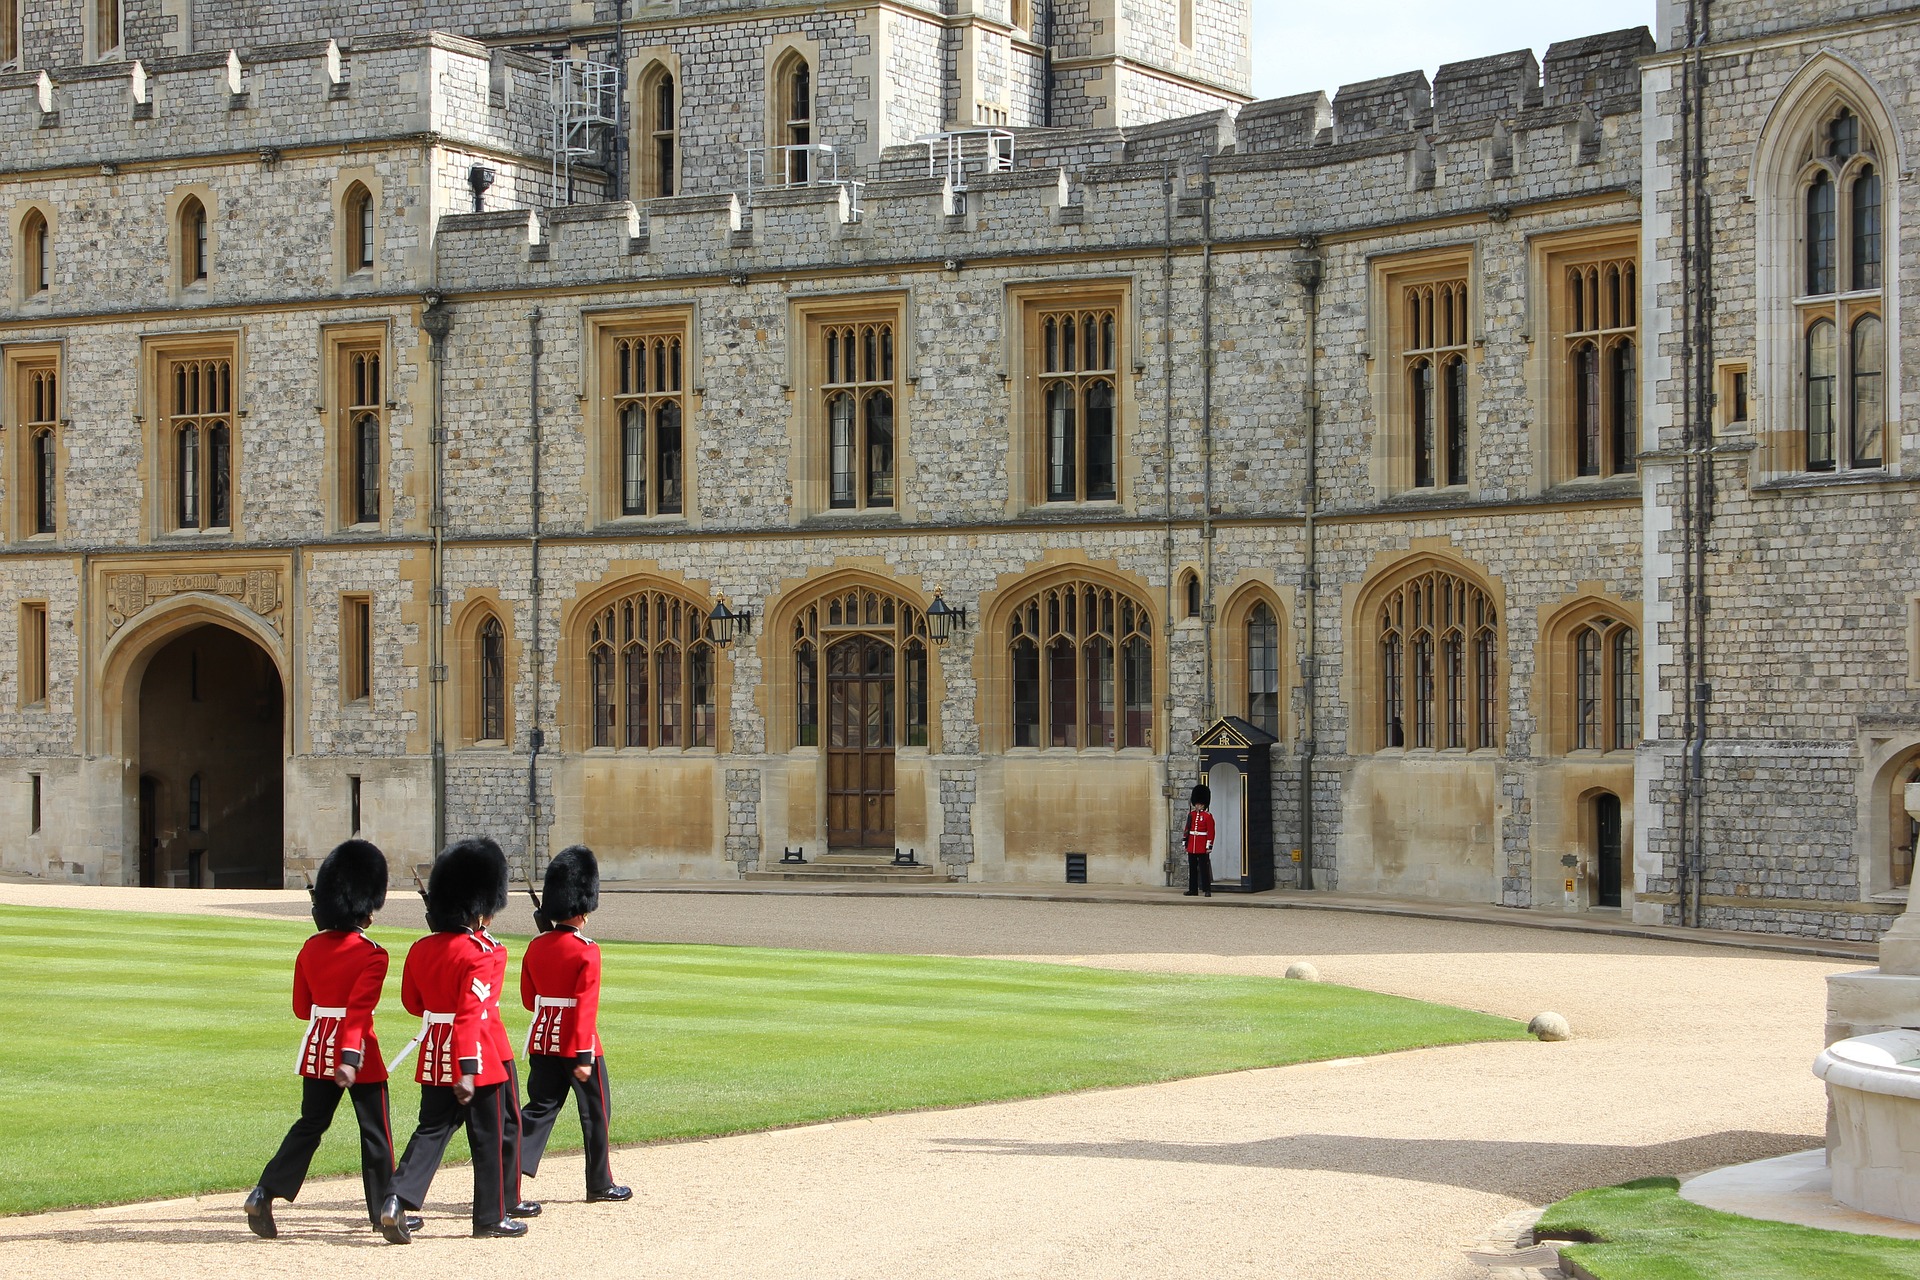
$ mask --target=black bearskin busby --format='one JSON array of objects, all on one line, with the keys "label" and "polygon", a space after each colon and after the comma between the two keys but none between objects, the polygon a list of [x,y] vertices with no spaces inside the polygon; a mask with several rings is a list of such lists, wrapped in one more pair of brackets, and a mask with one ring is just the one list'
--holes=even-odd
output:
[{"label": "black bearskin busby", "polygon": [[597,910],[599,898],[599,875],[596,857],[590,849],[580,844],[564,849],[553,858],[546,869],[543,894],[539,913],[548,923],[591,914]]},{"label": "black bearskin busby", "polygon": [[388,864],[381,850],[367,841],[350,838],[331,851],[320,866],[310,893],[315,924],[321,930],[352,930],[359,927],[363,918],[377,913],[385,903],[388,886]]},{"label": "black bearskin busby", "polygon": [[458,841],[442,851],[433,864],[427,885],[426,904],[429,927],[437,932],[455,932],[474,926],[481,917],[492,917],[504,908],[508,899],[509,869],[506,857],[494,840],[483,837]]},{"label": "black bearskin busby", "polygon": [[1193,787],[1190,798],[1190,806],[1196,808],[1210,805],[1210,787],[1205,783],[1199,783]]}]

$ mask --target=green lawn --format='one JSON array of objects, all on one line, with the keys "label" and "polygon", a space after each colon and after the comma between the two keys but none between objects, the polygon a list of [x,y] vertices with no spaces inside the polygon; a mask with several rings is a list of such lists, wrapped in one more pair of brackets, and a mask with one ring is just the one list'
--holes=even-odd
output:
[{"label": "green lawn", "polygon": [[1680,1199],[1674,1178],[1651,1178],[1577,1194],[1548,1208],[1535,1229],[1538,1238],[1592,1240],[1563,1249],[1564,1256],[1601,1280],[1920,1280],[1920,1242],[1833,1232],[1724,1214]]},{"label": "green lawn", "polygon": [[[911,1108],[947,1106],[1442,1044],[1524,1038],[1523,1027],[1505,1019],[1329,985],[1268,980],[1140,974],[1040,964],[900,956],[606,942],[601,1034],[610,1051],[615,1142],[717,1134]],[[249,1187],[296,1113],[299,1086],[291,1068],[301,1029],[289,1010],[292,959],[310,930],[302,924],[0,906],[0,1214]],[[414,934],[376,930],[395,958],[378,1024],[390,1055],[418,1025],[399,1007],[400,962]],[[345,1106],[314,1165],[314,1175],[357,1171],[357,1144]],[[396,1140],[404,1145],[419,1095],[408,1077],[393,1088]],[[569,1115],[556,1128],[556,1147],[578,1147],[579,1130]],[[516,995],[523,940],[514,939],[508,989]],[[527,1023],[516,1003],[507,1020],[517,1046]]]}]

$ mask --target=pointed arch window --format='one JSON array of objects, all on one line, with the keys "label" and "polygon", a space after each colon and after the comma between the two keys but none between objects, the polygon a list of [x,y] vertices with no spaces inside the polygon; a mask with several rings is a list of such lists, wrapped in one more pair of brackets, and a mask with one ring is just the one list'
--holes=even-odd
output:
[{"label": "pointed arch window", "polygon": [[1876,140],[1858,113],[1845,104],[1833,108],[1804,158],[1801,174],[1802,264],[1798,295],[1800,387],[1799,402],[1806,469],[1816,471],[1881,468],[1886,464],[1887,360],[1884,320],[1885,200]]},{"label": "pointed arch window", "polygon": [[26,483],[21,486],[24,499],[19,508],[18,528],[24,536],[50,535],[58,531],[59,501],[59,449],[60,411],[57,357],[43,362],[22,363],[13,367],[21,433],[27,447],[21,460]]},{"label": "pointed arch window", "polygon": [[821,411],[827,427],[828,506],[835,509],[881,509],[895,506],[896,464],[895,404],[896,400],[895,323],[889,319],[825,325],[820,330],[822,368],[820,376]]},{"label": "pointed arch window", "polygon": [[1101,307],[1042,312],[1038,318],[1042,409],[1045,440],[1045,499],[1049,502],[1097,502],[1118,500],[1116,417],[1118,341],[1116,308]]},{"label": "pointed arch window", "polygon": [[774,79],[771,117],[774,122],[774,145],[779,148],[780,168],[788,185],[803,185],[811,181],[810,149],[813,143],[813,86],[811,68],[805,58],[796,53],[789,53],[778,63]]},{"label": "pointed arch window", "polygon": [[642,198],[667,197],[677,194],[678,161],[677,140],[678,101],[675,77],[666,68],[656,65],[642,78],[639,99],[642,105],[641,135],[642,163],[640,174]]},{"label": "pointed arch window", "polygon": [[615,511],[622,517],[681,515],[685,507],[685,329],[676,322],[639,332],[610,332],[607,337],[606,363],[610,386],[617,495]]},{"label": "pointed arch window", "polygon": [[1498,744],[1500,675],[1497,611],[1487,590],[1462,575],[1431,569],[1394,586],[1374,608],[1375,648],[1379,717],[1375,730],[1382,746],[1448,750],[1492,748]]},{"label": "pointed arch window", "polygon": [[52,257],[52,236],[47,218],[38,208],[28,211],[21,223],[20,246],[20,288],[23,299],[30,300],[46,295],[50,288]]},{"label": "pointed arch window", "polygon": [[209,274],[209,228],[207,211],[198,197],[189,196],[181,203],[178,214],[178,240],[179,282],[183,287],[205,282]]},{"label": "pointed arch window", "polygon": [[506,673],[504,628],[497,618],[490,614],[483,619],[478,630],[476,647],[478,698],[476,736],[481,741],[504,741],[506,734]]},{"label": "pointed arch window", "polygon": [[165,421],[171,453],[172,527],[184,530],[226,530],[232,525],[232,361],[229,356],[170,358],[163,372],[162,386],[169,412]]},{"label": "pointed arch window", "polygon": [[717,721],[715,657],[707,626],[708,609],[667,591],[643,588],[621,596],[596,609],[587,619],[583,641],[587,656],[590,739],[591,747],[662,749],[714,747]]},{"label": "pointed arch window", "polygon": [[1576,750],[1632,750],[1640,738],[1639,665],[1637,634],[1633,626],[1604,615],[1578,624],[1572,635],[1574,684],[1571,747]]},{"label": "pointed arch window", "polygon": [[1467,484],[1469,467],[1467,353],[1469,339],[1467,281],[1462,277],[1406,283],[1401,287],[1399,330],[1412,488],[1446,487]]},{"label": "pointed arch window", "polygon": [[342,218],[345,231],[346,268],[349,273],[372,269],[375,261],[376,237],[376,215],[373,197],[367,187],[357,181],[349,186],[342,202]]},{"label": "pointed arch window", "polygon": [[1007,640],[1011,690],[1009,742],[1016,747],[1096,748],[1151,747],[1153,743],[1153,658],[1151,617],[1142,603],[1125,592],[1096,582],[1075,580],[1045,587],[1019,604],[1009,618]]},{"label": "pointed arch window", "polygon": [[1555,327],[1560,336],[1563,419],[1569,427],[1562,437],[1574,477],[1602,477],[1634,472],[1639,444],[1637,333],[1638,299],[1636,258],[1628,254],[1602,252],[1556,257]]},{"label": "pointed arch window", "polygon": [[1262,601],[1251,610],[1246,625],[1247,680],[1248,683],[1246,719],[1278,739],[1280,732],[1279,697],[1280,688],[1278,655],[1279,639],[1278,621],[1272,609]]}]

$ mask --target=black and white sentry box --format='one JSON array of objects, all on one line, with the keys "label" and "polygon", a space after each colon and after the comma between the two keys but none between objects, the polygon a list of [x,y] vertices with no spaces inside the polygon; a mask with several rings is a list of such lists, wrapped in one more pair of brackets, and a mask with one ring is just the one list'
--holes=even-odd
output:
[{"label": "black and white sentry box", "polygon": [[1211,792],[1211,810],[1217,826],[1212,863],[1214,889],[1248,892],[1271,890],[1275,885],[1274,845],[1270,777],[1270,747],[1278,740],[1265,730],[1238,716],[1225,716],[1195,736],[1201,773]]}]

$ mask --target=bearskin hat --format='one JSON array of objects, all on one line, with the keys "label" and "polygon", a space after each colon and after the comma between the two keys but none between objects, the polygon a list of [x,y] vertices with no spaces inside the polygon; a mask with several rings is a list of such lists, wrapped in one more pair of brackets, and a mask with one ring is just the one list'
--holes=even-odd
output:
[{"label": "bearskin hat", "polygon": [[1194,807],[1209,805],[1211,799],[1209,786],[1205,783],[1199,783],[1193,787],[1190,799],[1190,805]]},{"label": "bearskin hat", "polygon": [[493,840],[484,837],[458,841],[441,852],[433,864],[428,880],[426,904],[429,927],[438,932],[455,932],[472,926],[482,917],[492,917],[505,907],[508,898],[509,870],[505,855]]},{"label": "bearskin hat", "polygon": [[576,845],[564,849],[551,860],[546,870],[540,913],[550,921],[559,921],[590,914],[597,910],[599,899],[599,871],[594,853],[586,846]]},{"label": "bearskin hat", "polygon": [[320,866],[311,891],[313,919],[320,930],[351,930],[359,927],[362,918],[377,913],[385,903],[388,886],[388,864],[381,849],[366,841],[351,838],[332,850]]}]

